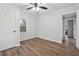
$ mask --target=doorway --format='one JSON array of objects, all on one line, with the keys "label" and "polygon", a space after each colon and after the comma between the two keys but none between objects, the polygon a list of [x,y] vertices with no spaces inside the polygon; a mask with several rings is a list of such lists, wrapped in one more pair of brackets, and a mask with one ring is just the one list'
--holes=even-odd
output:
[{"label": "doorway", "polygon": [[76,46],[76,38],[75,40],[76,34],[76,13],[69,13],[71,14],[67,14],[62,16],[63,22],[63,38],[62,42],[64,45],[64,47],[69,49],[73,48],[73,50]]},{"label": "doorway", "polygon": [[73,33],[74,35],[73,30],[74,30],[73,25],[74,21],[72,20],[68,20],[68,37],[70,38],[74,38],[74,36]]}]

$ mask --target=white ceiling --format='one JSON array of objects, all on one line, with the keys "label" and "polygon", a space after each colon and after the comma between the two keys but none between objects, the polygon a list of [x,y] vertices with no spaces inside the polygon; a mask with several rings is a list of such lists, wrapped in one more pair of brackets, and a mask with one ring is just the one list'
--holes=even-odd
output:
[{"label": "white ceiling", "polygon": [[[41,3],[43,4],[39,4],[48,8],[48,10],[44,10],[40,9],[39,13],[46,13],[47,12],[59,10],[70,7],[77,5],[79,3]],[[29,12],[33,12],[33,10],[27,11],[29,10],[26,10],[28,8],[32,6],[31,4],[27,3],[16,3],[14,5],[18,6],[16,7],[24,8],[28,13]]]}]

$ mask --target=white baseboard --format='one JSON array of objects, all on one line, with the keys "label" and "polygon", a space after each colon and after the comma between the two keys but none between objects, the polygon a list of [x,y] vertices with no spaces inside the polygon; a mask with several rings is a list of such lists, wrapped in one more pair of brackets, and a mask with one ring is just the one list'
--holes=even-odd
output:
[{"label": "white baseboard", "polygon": [[[59,43],[62,43],[62,41],[57,41],[49,38],[41,37],[37,37],[40,38],[45,39],[51,41]],[[61,38],[61,40],[62,40],[62,39]]]},{"label": "white baseboard", "polygon": [[16,47],[20,46],[20,41],[16,46]]},{"label": "white baseboard", "polygon": [[[62,38],[61,41],[54,40],[49,38],[38,36],[37,37],[37,38],[41,38],[47,40],[55,42],[62,43]],[[23,40],[19,40],[22,41],[23,41],[34,38],[37,36],[34,37],[30,37]]]},{"label": "white baseboard", "polygon": [[23,41],[34,38],[37,36],[34,37],[29,37],[22,40],[19,41]]}]

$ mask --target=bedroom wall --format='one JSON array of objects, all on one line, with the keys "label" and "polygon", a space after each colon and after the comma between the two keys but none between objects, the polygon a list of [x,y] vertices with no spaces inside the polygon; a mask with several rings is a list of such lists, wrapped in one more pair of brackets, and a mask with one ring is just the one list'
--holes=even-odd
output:
[{"label": "bedroom wall", "polygon": [[[62,15],[64,15],[64,14],[73,13],[73,12],[79,13],[79,12],[77,12],[79,9],[78,7],[79,7],[79,5],[77,5],[73,7],[66,8],[58,11],[55,11],[53,12],[53,11],[52,12],[44,15],[40,15],[38,23],[39,22],[39,26],[38,26],[39,28],[38,28],[38,37],[46,39],[51,41],[54,41],[59,43],[62,43],[62,36],[63,36],[63,21],[62,21]],[[77,41],[79,42],[78,40],[79,40],[79,37],[76,37]],[[77,22],[78,25],[79,21]],[[76,29],[79,30],[79,28]],[[78,31],[76,32],[79,33]],[[79,17],[79,16],[78,16]],[[78,19],[77,20],[78,20]],[[77,34],[78,35],[78,34]],[[77,46],[78,46],[78,45]]]},{"label": "bedroom wall", "polygon": [[24,8],[26,7],[22,7],[21,10],[21,18],[25,19],[26,21],[26,32],[20,32],[20,39],[21,41],[25,40],[36,37],[36,31],[37,33],[36,28],[36,24],[37,20],[36,22],[37,18],[36,15],[37,17],[36,13],[29,12]]}]

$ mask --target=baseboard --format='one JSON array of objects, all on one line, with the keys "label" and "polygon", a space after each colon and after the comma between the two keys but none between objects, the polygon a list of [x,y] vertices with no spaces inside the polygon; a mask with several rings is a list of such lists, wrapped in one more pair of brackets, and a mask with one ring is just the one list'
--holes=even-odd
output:
[{"label": "baseboard", "polygon": [[[39,37],[35,37],[38,38],[39,38],[51,41],[56,42],[61,44],[62,42],[63,41],[59,41],[53,40],[49,38]],[[62,39],[61,38],[61,40],[62,40]]]},{"label": "baseboard", "polygon": [[20,46],[20,44],[19,42],[16,46],[16,47]]},{"label": "baseboard", "polygon": [[25,41],[30,39],[39,38],[37,37],[29,37],[31,38],[27,38],[23,40],[20,40],[20,42]]},{"label": "baseboard", "polygon": [[20,38],[20,42],[23,41],[34,38],[36,37],[28,37],[30,38],[26,38],[22,40]]},{"label": "baseboard", "polygon": [[[43,39],[55,42],[60,43],[62,43],[62,41],[58,41],[50,39],[50,38],[38,37],[33,37],[26,39],[27,40],[36,38],[39,39],[41,39],[39,38]],[[22,41],[20,42],[24,41],[26,40],[20,40]],[[62,40],[62,39],[61,38],[61,40]]]}]

